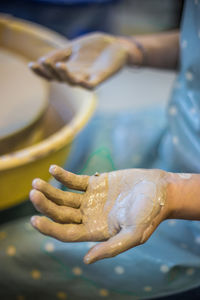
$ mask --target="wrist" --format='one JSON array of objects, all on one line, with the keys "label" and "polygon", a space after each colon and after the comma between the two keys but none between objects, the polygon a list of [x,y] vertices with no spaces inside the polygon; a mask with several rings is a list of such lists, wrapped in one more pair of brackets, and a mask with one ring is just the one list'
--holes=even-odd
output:
[{"label": "wrist", "polygon": [[200,175],[198,174],[173,173],[168,173],[167,182],[168,180],[167,189],[167,199],[169,207],[169,218],[176,219],[200,220]]},{"label": "wrist", "polygon": [[127,60],[127,64],[133,64],[137,66],[143,66],[144,64],[145,58],[143,46],[136,40],[133,39],[135,38],[118,37],[118,41],[125,50],[127,53],[128,58]]},{"label": "wrist", "polygon": [[177,205],[177,198],[178,194],[177,192],[178,188],[176,176],[174,173],[167,172],[166,178],[167,184],[167,190],[166,194],[168,206],[168,219],[171,219],[176,218],[176,213],[178,208]]}]

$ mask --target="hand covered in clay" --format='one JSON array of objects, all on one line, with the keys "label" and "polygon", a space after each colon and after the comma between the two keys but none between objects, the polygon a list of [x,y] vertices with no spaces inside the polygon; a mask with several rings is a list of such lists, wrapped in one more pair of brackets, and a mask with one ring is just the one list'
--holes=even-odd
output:
[{"label": "hand covered in clay", "polygon": [[[125,64],[128,58],[128,53],[127,49],[120,40],[110,35],[98,33],[90,34],[83,37],[72,40],[66,48],[61,50],[57,50],[39,59],[38,62],[31,62],[29,65],[34,72],[48,80],[55,80],[81,86],[88,88],[93,88],[117,71]],[[137,54],[138,50],[136,49]]]},{"label": "hand covered in clay", "polygon": [[92,176],[80,175],[76,175],[66,171],[56,165],[50,166],[50,173],[59,181],[70,189],[82,191],[82,193],[63,191],[55,188],[41,179],[35,179],[33,182],[33,189],[30,193],[30,199],[37,210],[48,217],[40,216],[34,216],[31,220],[32,225],[43,234],[53,237],[64,242],[99,241],[104,241],[94,246],[86,255],[84,259],[85,263],[91,263],[101,259],[115,256],[129,249],[145,242],[149,238],[156,228],[164,219],[168,218],[167,187],[167,172],[160,170],[153,170],[133,169],[121,170],[108,173],[96,174]]}]

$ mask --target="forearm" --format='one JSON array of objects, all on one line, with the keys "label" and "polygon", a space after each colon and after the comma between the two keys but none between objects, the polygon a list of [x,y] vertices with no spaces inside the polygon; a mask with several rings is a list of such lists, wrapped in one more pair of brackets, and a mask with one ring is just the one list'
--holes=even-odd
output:
[{"label": "forearm", "polygon": [[168,182],[168,199],[170,210],[169,214],[169,218],[179,219],[194,220],[200,220],[200,174],[183,174],[169,173]]},{"label": "forearm", "polygon": [[[141,65],[149,67],[169,69],[176,69],[178,65],[179,57],[179,31],[173,31],[164,33],[150,34],[146,35],[134,36],[134,38],[129,37],[125,37],[119,38],[120,43],[121,43],[127,47],[129,54],[129,62],[128,60],[129,65]],[[144,50],[142,51],[136,50],[137,46],[135,43],[137,40]]]}]

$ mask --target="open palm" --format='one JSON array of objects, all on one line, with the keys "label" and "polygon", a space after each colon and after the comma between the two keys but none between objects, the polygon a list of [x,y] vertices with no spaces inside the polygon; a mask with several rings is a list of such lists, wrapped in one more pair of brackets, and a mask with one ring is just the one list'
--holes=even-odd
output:
[{"label": "open palm", "polygon": [[39,59],[38,62],[31,62],[29,65],[32,70],[37,74],[49,80],[55,80],[83,86],[87,88],[93,88],[120,69],[124,65],[128,58],[128,52],[116,38],[106,34],[96,33],[92,34],[89,34],[71,41],[65,49],[54,51]]},{"label": "open palm", "polygon": [[133,247],[143,243],[149,238],[160,222],[167,218],[168,214],[168,208],[166,198],[166,172],[159,170],[149,170],[135,169],[121,170],[108,173],[96,174],[92,176],[78,175],[68,172],[57,166],[52,166],[49,171],[54,177],[70,189],[82,191],[82,193],[63,191],[55,188],[41,179],[35,179],[33,182],[33,189],[30,193],[30,198],[37,210],[50,218],[36,216],[32,218],[32,225],[42,233],[51,236],[64,242],[97,241],[104,241],[92,247],[85,257],[84,262],[90,263],[106,257],[112,257]]}]

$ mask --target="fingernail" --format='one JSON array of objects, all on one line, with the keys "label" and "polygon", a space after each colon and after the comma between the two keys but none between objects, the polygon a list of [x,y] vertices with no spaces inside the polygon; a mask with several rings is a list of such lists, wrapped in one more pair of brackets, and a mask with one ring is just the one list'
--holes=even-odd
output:
[{"label": "fingernail", "polygon": [[33,200],[31,198],[33,197],[35,193],[35,189],[32,189],[29,194],[30,199]]},{"label": "fingernail", "polygon": [[86,264],[90,264],[91,263],[90,258],[89,256],[85,256],[84,259],[84,263]]},{"label": "fingernail", "polygon": [[99,259],[97,257],[93,256],[93,257],[89,254],[87,254],[84,258],[84,263],[87,264],[91,264],[97,261]]},{"label": "fingernail", "polygon": [[39,184],[41,180],[39,178],[35,178],[32,182],[32,186],[34,187],[38,187]]},{"label": "fingernail", "polygon": [[31,224],[35,227],[37,226],[38,222],[37,216],[32,216],[30,220]]},{"label": "fingernail", "polygon": [[56,170],[57,166],[55,165],[51,165],[49,169],[50,174],[51,173],[54,173]]},{"label": "fingernail", "polygon": [[46,60],[46,58],[44,57],[42,57],[39,59],[41,63],[45,62]]},{"label": "fingernail", "polygon": [[28,65],[29,68],[32,68],[34,66],[34,62],[29,62]]},{"label": "fingernail", "polygon": [[63,65],[59,62],[57,62],[55,66],[58,68],[59,68]]}]

